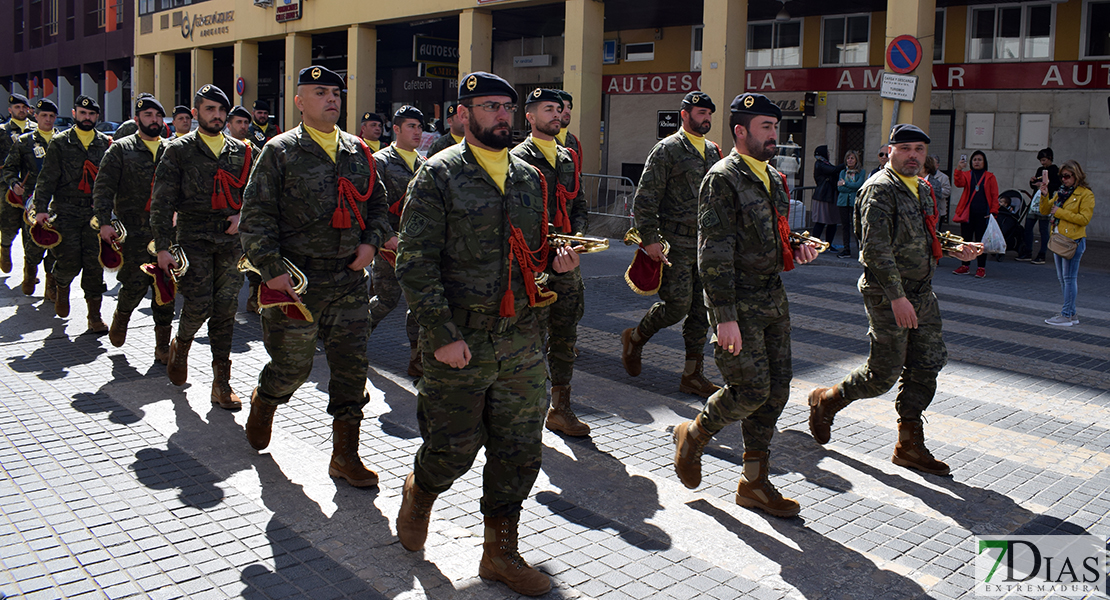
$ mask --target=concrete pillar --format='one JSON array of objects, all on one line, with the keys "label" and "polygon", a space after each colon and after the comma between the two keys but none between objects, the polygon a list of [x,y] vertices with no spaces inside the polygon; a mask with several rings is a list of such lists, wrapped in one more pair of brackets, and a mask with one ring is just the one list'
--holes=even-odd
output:
[{"label": "concrete pillar", "polygon": [[[917,38],[922,48],[922,58],[917,68],[909,74],[918,77],[914,102],[901,101],[897,119],[897,123],[912,123],[928,133],[931,107],[931,84],[936,4],[935,0],[888,0],[886,18],[886,38],[883,44],[885,57],[885,49],[893,39],[901,35],[911,35]],[[894,101],[883,99],[882,142],[886,143],[889,139],[889,132],[893,113]],[[890,68],[883,61],[886,71],[890,73]]]},{"label": "concrete pillar", "polygon": [[311,36],[292,33],[286,36],[285,47],[285,64],[284,81],[285,85],[283,130],[289,130],[301,121],[299,112],[294,103],[294,97],[296,93],[296,84],[300,70],[311,65]]},{"label": "concrete pillar", "polygon": [[132,72],[132,101],[139,95],[138,94],[143,92],[155,94],[155,55],[143,55],[134,57]]},{"label": "concrete pillar", "polygon": [[728,109],[732,99],[745,91],[745,67],[748,1],[744,0],[705,0],[703,11],[703,31],[701,83],[701,90],[708,94],[718,108],[714,116],[714,126],[709,136],[719,142],[725,151],[734,146],[728,125],[730,113]]},{"label": "concrete pillar", "polygon": [[168,111],[172,111],[176,103],[175,72],[176,66],[174,53],[163,52],[154,54],[153,64],[154,74],[154,83],[152,92]]},{"label": "concrete pillar", "polygon": [[[208,49],[198,48],[191,49],[191,87],[188,91],[190,97],[204,85],[213,83],[213,62],[212,51]],[[222,90],[227,94],[234,90]]]},{"label": "concrete pillar", "polygon": [[99,86],[93,77],[89,73],[82,72],[80,76],[80,94],[96,99],[99,97]]},{"label": "concrete pillar", "polygon": [[582,168],[584,172],[600,173],[601,143],[600,135],[602,92],[602,53],[604,38],[604,3],[593,0],[568,0],[565,4],[565,43],[563,81],[564,87],[574,97],[574,108],[570,131],[579,138],[582,149]]},{"label": "concrete pillar", "polygon": [[12,86],[11,93],[17,93],[21,95],[27,96],[27,89],[21,84],[13,79],[12,82]]},{"label": "concrete pillar", "polygon": [[460,77],[468,73],[476,71],[490,71],[492,67],[492,13],[474,9],[464,9],[459,17],[459,67]]},{"label": "concrete pillar", "polygon": [[74,87],[68,78],[59,73],[57,85],[58,97],[57,101],[61,117],[71,114],[69,110],[73,108],[75,98]]},{"label": "concrete pillar", "polygon": [[376,103],[376,63],[377,33],[375,28],[353,25],[348,29],[347,76],[347,98],[346,117],[347,129],[357,135],[362,113],[368,111],[375,111]]},{"label": "concrete pillar", "polygon": [[235,83],[241,76],[245,82],[245,91],[241,97],[237,95],[234,88],[225,92],[230,95],[234,94],[233,104],[241,104],[249,110],[253,110],[252,105],[258,98],[258,44],[253,42],[235,41],[233,55],[233,67]]},{"label": "concrete pillar", "polygon": [[105,69],[105,81],[104,104],[102,108],[102,120],[120,122],[124,120],[124,114],[130,115],[130,109],[124,110],[123,86],[120,84],[119,77],[112,69]]}]

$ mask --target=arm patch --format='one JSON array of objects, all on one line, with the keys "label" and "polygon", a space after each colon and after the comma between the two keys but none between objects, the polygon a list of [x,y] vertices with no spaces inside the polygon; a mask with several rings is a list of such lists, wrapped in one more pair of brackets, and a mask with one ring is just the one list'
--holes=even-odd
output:
[{"label": "arm patch", "polygon": [[417,236],[425,229],[428,224],[428,219],[419,213],[413,212],[406,222],[403,229],[403,234],[406,236]]},{"label": "arm patch", "polygon": [[719,225],[721,221],[714,208],[709,208],[701,214],[699,221],[701,227],[707,228],[711,228]]}]

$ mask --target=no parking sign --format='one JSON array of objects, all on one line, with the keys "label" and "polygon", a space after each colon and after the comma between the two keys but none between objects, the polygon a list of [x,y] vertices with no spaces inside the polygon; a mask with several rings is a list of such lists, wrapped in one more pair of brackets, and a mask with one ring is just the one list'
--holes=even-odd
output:
[{"label": "no parking sign", "polygon": [[886,50],[886,61],[891,70],[899,74],[906,74],[917,68],[922,58],[922,49],[918,40],[910,35],[901,35],[891,41]]}]

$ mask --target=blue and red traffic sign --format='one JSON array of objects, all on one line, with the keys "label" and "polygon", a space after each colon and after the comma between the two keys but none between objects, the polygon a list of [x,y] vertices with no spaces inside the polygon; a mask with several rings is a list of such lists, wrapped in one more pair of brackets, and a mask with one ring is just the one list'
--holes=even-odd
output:
[{"label": "blue and red traffic sign", "polygon": [[901,35],[891,41],[886,50],[886,62],[893,72],[900,74],[906,74],[917,68],[922,58],[922,47],[916,38],[910,35]]}]

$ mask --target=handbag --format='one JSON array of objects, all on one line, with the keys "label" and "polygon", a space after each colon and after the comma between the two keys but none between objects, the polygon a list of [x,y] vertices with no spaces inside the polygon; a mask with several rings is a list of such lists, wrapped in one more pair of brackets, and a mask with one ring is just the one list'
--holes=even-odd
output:
[{"label": "handbag", "polygon": [[1058,256],[1065,259],[1071,259],[1074,255],[1078,245],[1076,241],[1058,232],[1051,233],[1048,243],[1048,249]]}]

